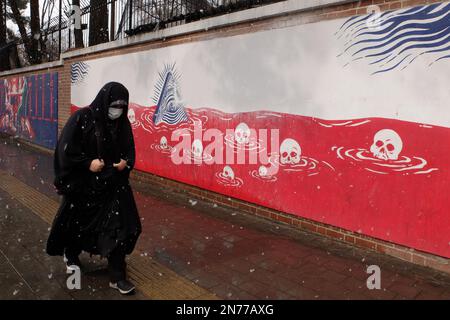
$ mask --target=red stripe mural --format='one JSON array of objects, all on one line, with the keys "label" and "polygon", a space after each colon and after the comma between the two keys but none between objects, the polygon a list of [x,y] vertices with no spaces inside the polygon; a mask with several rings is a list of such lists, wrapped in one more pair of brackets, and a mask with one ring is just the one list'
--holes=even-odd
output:
[{"label": "red stripe mural", "polygon": [[14,77],[0,80],[0,131],[8,133],[49,148],[54,148],[56,144],[57,128],[57,107],[52,107],[58,104],[57,86],[50,86],[50,79],[57,84],[58,73],[50,73],[42,76],[38,76]]},{"label": "red stripe mural", "polygon": [[[450,65],[444,39],[449,39],[449,28],[441,28],[450,11],[448,2],[381,13],[374,29],[368,24],[368,15],[202,41],[72,64],[72,110],[88,105],[102,85],[109,81],[120,81],[129,88],[131,102],[128,117],[133,127],[136,144],[138,169],[284,212],[441,256],[450,258],[450,202],[447,192],[450,188],[449,162],[450,116],[448,105],[450,94],[446,84]],[[418,28],[414,21],[430,26],[430,30]]]},{"label": "red stripe mural", "polygon": [[[133,126],[137,152],[136,168],[254,203],[385,240],[449,257],[450,253],[447,237],[450,233],[450,217],[445,213],[450,206],[450,201],[445,190],[450,190],[450,152],[442,153],[441,141],[450,141],[450,129],[382,118],[372,118],[334,121],[270,112],[228,114],[212,109],[186,109],[190,120],[182,126],[187,134],[185,146],[181,140],[171,141],[180,126],[163,123],[156,127],[153,122],[156,106],[150,108],[132,104],[129,117]],[[205,151],[212,142],[199,138],[200,143],[196,146],[194,136],[194,130],[204,135],[210,128],[224,132],[231,129],[235,134],[218,136],[223,147],[222,164],[210,163],[220,158]],[[270,128],[279,128],[279,150],[271,149],[270,131],[266,138],[249,135],[249,139],[240,141],[238,136],[241,132],[238,127],[242,123],[255,130]],[[191,160],[190,164],[176,164],[171,159],[177,152]],[[258,161],[251,165],[249,160],[252,148],[256,150]],[[239,164],[237,153],[240,148],[245,155],[245,163]],[[226,155],[227,145],[231,151],[232,157]]]}]

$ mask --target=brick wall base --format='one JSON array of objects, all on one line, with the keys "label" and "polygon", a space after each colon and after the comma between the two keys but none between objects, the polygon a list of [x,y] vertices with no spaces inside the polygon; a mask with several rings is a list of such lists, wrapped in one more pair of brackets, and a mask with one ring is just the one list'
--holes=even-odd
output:
[{"label": "brick wall base", "polygon": [[169,187],[178,192],[182,192],[198,198],[231,208],[237,209],[267,219],[292,226],[297,228],[318,234],[358,247],[392,256],[408,262],[433,269],[450,274],[450,259],[445,258],[423,252],[410,248],[391,243],[339,228],[317,222],[251,203],[190,185],[180,182],[137,170],[134,170],[131,175],[132,179],[145,183],[157,184],[165,187]]}]

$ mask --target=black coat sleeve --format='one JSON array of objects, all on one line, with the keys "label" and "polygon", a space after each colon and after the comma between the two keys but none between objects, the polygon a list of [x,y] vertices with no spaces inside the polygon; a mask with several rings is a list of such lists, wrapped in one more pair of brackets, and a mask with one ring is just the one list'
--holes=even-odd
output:
[{"label": "black coat sleeve", "polygon": [[85,118],[87,116],[85,110],[81,109],[73,114],[68,120],[62,131],[55,150],[54,158],[55,178],[64,178],[76,172],[88,170],[93,159],[84,152],[83,147],[83,130],[87,129]]},{"label": "black coat sleeve", "polygon": [[131,126],[127,118],[124,122],[123,135],[122,134],[123,138],[121,145],[121,158],[127,161],[127,166],[125,170],[129,172],[134,168],[135,162],[135,147],[133,134]]}]

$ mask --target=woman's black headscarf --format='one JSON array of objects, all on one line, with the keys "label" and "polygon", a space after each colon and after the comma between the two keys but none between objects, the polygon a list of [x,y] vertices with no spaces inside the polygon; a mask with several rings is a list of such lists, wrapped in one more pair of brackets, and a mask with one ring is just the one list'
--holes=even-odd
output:
[{"label": "woman's black headscarf", "polygon": [[[105,141],[110,141],[113,143],[108,146],[113,148],[113,157],[115,158],[120,157],[118,150],[120,145],[127,142],[127,132],[126,128],[129,123],[127,117],[129,98],[129,93],[126,87],[117,82],[109,82],[103,86],[89,107],[92,111],[94,116],[96,129],[96,135],[99,135],[99,143],[98,147],[99,157],[103,158],[105,155]],[[122,116],[115,120],[110,120],[108,116],[108,109],[111,107],[117,107],[120,106],[123,110]]]}]

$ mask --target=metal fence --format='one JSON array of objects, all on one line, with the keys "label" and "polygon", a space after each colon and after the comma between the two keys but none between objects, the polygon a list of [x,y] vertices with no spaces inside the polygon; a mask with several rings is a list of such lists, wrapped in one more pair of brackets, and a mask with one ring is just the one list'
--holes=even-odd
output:
[{"label": "metal fence", "polygon": [[[79,0],[80,15],[83,43],[84,48],[92,45],[90,39],[93,33],[104,32],[105,36],[101,42],[112,41],[141,33],[154,31],[199,20],[205,18],[220,15],[286,0]],[[45,42],[43,57],[43,62],[57,60],[62,52],[75,48],[74,31],[72,27],[74,12],[72,0],[52,0],[59,1],[59,13],[52,18],[42,22],[41,36]],[[98,30],[91,25],[96,22],[91,20],[91,15],[95,15],[103,20],[106,30]],[[21,43],[19,39],[16,43],[20,49]]]}]

